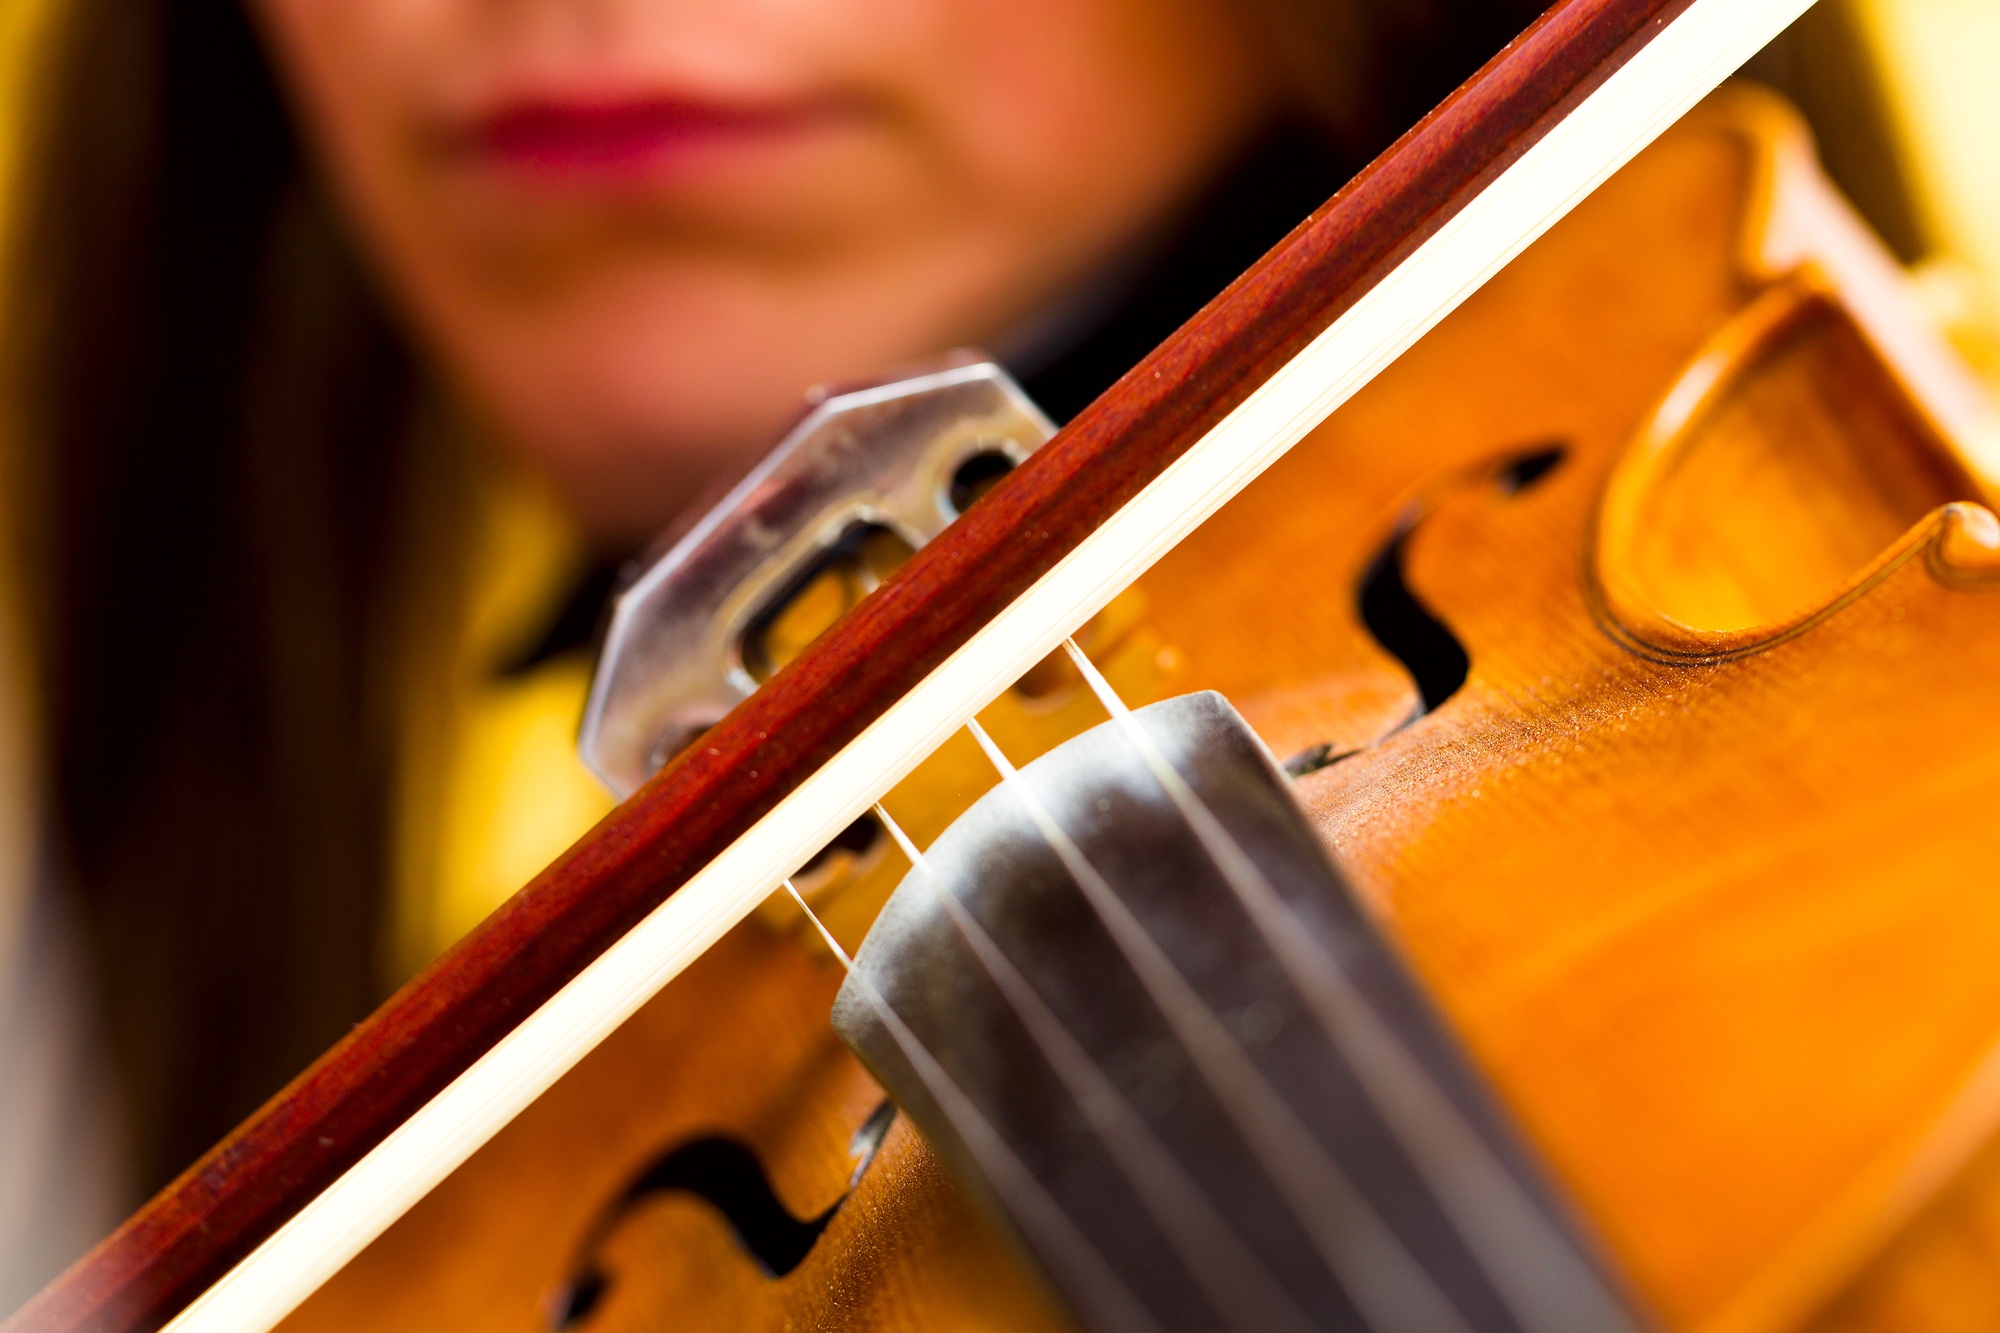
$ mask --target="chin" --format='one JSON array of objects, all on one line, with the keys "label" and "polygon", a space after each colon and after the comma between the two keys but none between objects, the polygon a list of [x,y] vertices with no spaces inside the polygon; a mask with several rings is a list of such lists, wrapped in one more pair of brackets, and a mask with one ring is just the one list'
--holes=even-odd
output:
[{"label": "chin", "polygon": [[588,374],[556,374],[517,379],[484,395],[504,434],[534,463],[551,476],[584,475],[615,478],[615,494],[595,496],[590,506],[626,514],[613,526],[649,530],[669,522],[678,510],[718,476],[738,471],[767,447],[799,409],[805,384],[785,375],[749,377],[721,373],[714,359],[695,364],[662,351],[650,367],[633,365],[630,356],[597,359]]}]

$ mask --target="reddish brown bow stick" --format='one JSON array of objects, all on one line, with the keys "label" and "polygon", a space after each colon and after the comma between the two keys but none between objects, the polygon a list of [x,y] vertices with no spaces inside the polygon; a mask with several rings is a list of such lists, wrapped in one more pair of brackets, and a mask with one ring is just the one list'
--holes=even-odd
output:
[{"label": "reddish brown bow stick", "polygon": [[436,963],[408,985],[6,1324],[6,1332],[146,1329],[163,1323],[236,1264],[717,855],[1321,333],[1688,7],[1692,0],[1563,0],[855,610]]}]

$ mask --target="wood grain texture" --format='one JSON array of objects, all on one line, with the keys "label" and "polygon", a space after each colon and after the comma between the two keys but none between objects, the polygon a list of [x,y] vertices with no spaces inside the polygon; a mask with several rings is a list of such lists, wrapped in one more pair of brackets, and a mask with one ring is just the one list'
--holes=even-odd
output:
[{"label": "wood grain texture", "polygon": [[[1092,651],[1121,697],[1136,705],[1201,687],[1222,689],[1281,755],[1322,744],[1364,750],[1408,718],[1414,699],[1408,676],[1359,623],[1352,588],[1415,493],[1442,504],[1481,478],[1495,455],[1559,437],[1611,453],[1679,370],[1749,299],[1734,266],[1757,166],[1734,118],[1706,109],[1687,118],[1426,338],[1406,359],[1349,403],[1126,592],[1136,626]],[[327,1283],[280,1328],[280,1333],[329,1333],[369,1312],[371,1326],[391,1330],[473,1326],[496,1333],[537,1333],[541,1298],[558,1280],[589,1210],[692,1123],[725,1128],[757,1146],[799,1212],[828,1197],[841,1164],[835,1127],[852,1128],[856,1105],[818,1090],[788,1100],[778,1115],[756,1094],[776,1071],[740,1053],[814,1038],[844,1060],[828,1022],[825,988],[781,985],[776,974],[746,1000],[747,979],[724,992],[703,959]],[[650,1248],[666,1275],[631,1293],[637,1324],[705,1327],[690,1311],[720,1310],[670,1274],[692,1264],[736,1298],[739,1326],[808,1306],[811,1286],[840,1271],[835,1252],[864,1233],[829,1234],[807,1272],[767,1282],[729,1242],[719,1218],[692,1208],[673,1226],[680,1258]],[[920,847],[929,845],[997,776],[968,734],[960,731],[883,800]],[[1029,705],[1011,691],[980,715],[1002,751],[1021,763],[1105,717],[1080,680]],[[891,853],[820,908],[854,946],[907,866]],[[904,1273],[900,1307],[951,1328],[932,1274]],[[818,1140],[820,1184],[787,1191],[793,1136]],[[760,913],[717,948],[732,960],[772,953]],[[1616,312],[1638,305],[1650,318],[1624,321]],[[603,1101],[614,1086],[620,1105],[607,1117]],[[1440,397],[1440,381],[1469,389]]]},{"label": "wood grain texture", "polygon": [[[1412,500],[1428,515],[1407,546],[1409,585],[1462,640],[1473,663],[1465,687],[1438,711],[1299,785],[1321,829],[1362,883],[1484,1070],[1664,1327],[1763,1333],[1792,1329],[1900,1228],[1920,1201],[1907,1182],[1942,1119],[1960,1117],[2000,1034],[2000,918],[1991,889],[1991,811],[2000,793],[2000,731],[1990,704],[2000,657],[2000,564],[1969,534],[1994,499],[1847,322],[1813,299],[1776,327],[1762,309],[1778,276],[1741,265],[1729,234],[1755,183],[1693,116],[1263,477],[1201,534],[1148,576],[1159,632],[1189,649],[1188,684],[1222,686],[1282,753],[1315,738],[1289,701],[1365,685],[1379,668],[1360,633],[1338,653],[1337,600],[1307,586],[1349,586]],[[1994,1214],[1990,1157],[1872,1269],[1841,1310],[1857,1327],[1956,1328],[1949,1311],[1992,1308],[1992,1283],[1973,1274]],[[1604,546],[1594,518],[1657,408],[1719,348],[1737,361],[1707,413],[1691,417],[1634,511],[1670,521],[1709,563]],[[1681,616],[1681,655],[1648,650],[1591,605],[1589,572],[1628,558],[1651,563],[1639,587]],[[1476,464],[1549,441],[1566,445],[1567,460],[1537,487],[1510,495]],[[1231,605],[1285,606],[1257,656],[1229,650]],[[1185,576],[1195,597],[1170,600],[1157,583]],[[1975,1109],[1988,1136],[2000,1119],[1991,1094]]]},{"label": "wood grain texture", "polygon": [[1890,1202],[1874,1185],[1953,1099],[2000,1034],[2000,918],[1988,873],[1991,807],[2000,788],[2000,729],[1989,706],[2000,657],[2000,584],[1935,554],[1952,510],[1917,524],[1884,575],[1831,615],[1758,651],[1713,661],[1658,661],[1604,634],[1581,591],[1577,542],[1610,459],[1585,455],[1581,439],[1568,467],[1519,498],[1471,488],[1434,512],[1411,548],[1411,585],[1466,642],[1474,673],[1451,703],[1367,753],[1301,784],[1319,827],[1370,889],[1433,995],[1627,1274],[1671,1327],[1794,1328],[1788,1318],[1746,1318],[1747,1307],[1796,1315],[1846,1253],[1848,1226],[1867,1228]]},{"label": "wood grain texture", "polygon": [[[487,1333],[546,1333],[545,1302],[570,1270],[590,1217],[663,1151],[698,1132],[725,1133],[750,1146],[769,1169],[780,1198],[801,1217],[827,1205],[850,1172],[849,1135],[883,1096],[827,1022],[839,966],[789,897],[776,893],[279,1324],[280,1333],[333,1333],[362,1326],[388,1333],[471,1326]],[[760,1272],[713,1209],[686,1199],[657,1203],[621,1227],[608,1261],[615,1295],[578,1333],[628,1328],[1066,1330],[1030,1272],[976,1219],[918,1134],[898,1135],[800,1268],[776,1280]],[[929,843],[995,780],[994,768],[962,730],[884,798],[883,807],[920,846]],[[1013,689],[982,711],[981,721],[1007,753],[1025,761],[1106,718],[1075,670],[1035,695]],[[878,855],[810,891],[822,920],[853,950],[909,866],[884,835]],[[1131,605],[1097,620],[1096,657],[1122,696],[1151,699],[1171,692],[1171,656],[1136,620],[1145,608]]]},{"label": "wood grain texture", "polygon": [[[1674,128],[1139,580],[1126,637],[1098,648],[1128,702],[1208,687],[1224,691],[1280,755],[1326,746],[1356,752],[1298,787],[1492,1081],[1660,1326],[1724,1333],[1781,1333],[1824,1306],[1826,1329],[1969,1327],[2000,1303],[1991,1271],[2000,1143],[2000,919],[1986,869],[2000,776],[2000,727],[1987,703],[2000,660],[2000,552],[1951,538],[1986,493],[1824,267],[1842,211],[1797,171],[1798,125],[1769,99],[1739,88],[1718,95]],[[588,1207],[681,1128],[707,1119],[759,1145],[800,1207],[829,1197],[858,1103],[824,1090],[779,1102],[715,1074],[742,1054],[707,1046],[690,1030],[721,1005],[706,963],[682,978],[305,1304],[286,1329],[458,1326],[530,1333]],[[951,1261],[890,1270],[862,1304],[871,1327],[954,1326],[969,1290],[1029,1303],[977,1250],[915,1144],[884,1173],[897,1204],[824,1239],[807,1272],[762,1280],[711,1214],[652,1218],[628,1242],[670,1234],[617,1320],[700,1326],[708,1291],[730,1291],[740,1325],[844,1318],[823,1301],[849,1261],[873,1274],[881,1237],[905,1236],[904,1205],[949,1231]],[[1406,547],[1409,583],[1471,650],[1471,674],[1458,694],[1410,726],[1411,678],[1360,623],[1354,592],[1386,541],[1422,513]],[[888,802],[925,842],[994,777],[961,736],[900,785]],[[986,710],[1003,750],[1021,760],[1097,717],[1054,695]],[[1661,652],[1592,606],[1586,572],[1625,564],[1632,608],[1672,609],[1688,652]],[[823,985],[799,985],[745,1020],[769,1044],[827,1042]],[[856,935],[901,865],[882,863],[831,908]],[[1508,492],[1494,463],[1559,443],[1566,460],[1533,486]],[[1707,410],[1660,417],[1690,381],[1708,385]],[[1634,524],[1596,521],[1625,476]],[[741,952],[768,924],[751,919],[726,947]],[[637,1104],[605,1114],[610,1086]],[[1901,282],[1877,247],[1876,275]]]},{"label": "wood grain texture", "polygon": [[1805,1328],[1812,1333],[1987,1333],[2000,1325],[2000,1137],[1986,1143],[1956,1179],[1921,1211]]},{"label": "wood grain texture", "polygon": [[776,1278],[761,1272],[711,1205],[687,1196],[657,1198],[616,1225],[599,1251],[609,1288],[576,1333],[619,1333],[666,1328],[778,1333],[785,1329],[1069,1333],[1034,1281],[985,1230],[906,1119],[900,1121],[850,1194],[850,1137],[885,1096],[824,1021],[842,974],[832,958],[752,919],[734,930],[280,1325],[285,1333],[427,1333],[440,1329],[476,1329],[486,1333],[547,1333],[550,1297],[575,1277],[578,1247],[600,1210],[663,1151],[707,1134],[725,1133],[755,1153],[782,1204],[796,1217],[812,1217],[843,1198],[839,1212],[797,1269]]},{"label": "wood grain texture", "polygon": [[740,707],[453,950],[405,988],[10,1321],[8,1330],[136,1330],[158,1325],[240,1259],[685,881],[1202,435],[1452,216],[1684,8],[1687,0],[1564,0],[1169,340],[826,637]]},{"label": "wood grain texture", "polygon": [[[1790,1331],[1863,1271],[1825,1328],[1968,1328],[2000,1302],[1989,1268],[2000,1178],[1989,1148],[1928,1211],[1923,1205],[2000,1126],[1991,1070],[2000,1037],[2000,924],[1990,870],[2000,751],[1991,687],[2000,671],[2000,553],[1975,539],[1995,494],[1890,366],[1843,282],[1826,287],[1763,259],[1821,268],[1844,226],[1823,195],[1769,197],[1793,138],[1762,98],[1720,96],[1628,167],[1143,578],[1151,628],[1186,657],[1178,688],[1221,688],[1281,755],[1329,742],[1362,752],[1300,781],[1301,793],[1499,1092],[1663,1327],[1734,1333]],[[1396,731],[1399,669],[1360,626],[1351,590],[1412,512],[1426,515],[1406,547],[1409,586],[1467,647],[1472,674],[1442,708]],[[1608,541],[1607,494],[1649,439],[1676,465],[1644,470],[1628,542]],[[1567,449],[1563,465],[1518,494],[1495,484],[1494,461],[1554,443]],[[1591,580],[1618,576],[1649,613],[1617,625],[1590,598]],[[1695,381],[1712,385],[1706,408],[1665,433],[1661,413]],[[1764,244],[1772,228],[1802,227],[1798,246]],[[1669,611],[1679,627],[1667,653],[1654,643]]]}]

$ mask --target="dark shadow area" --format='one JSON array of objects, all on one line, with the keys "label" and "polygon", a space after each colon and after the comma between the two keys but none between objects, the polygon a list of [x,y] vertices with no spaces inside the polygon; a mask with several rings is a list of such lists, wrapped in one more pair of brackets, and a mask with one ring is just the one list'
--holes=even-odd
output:
[{"label": "dark shadow area", "polygon": [[[759,1157],[742,1142],[723,1136],[704,1136],[673,1147],[644,1168],[600,1211],[587,1230],[570,1279],[552,1293],[548,1305],[549,1327],[559,1330],[577,1326],[594,1312],[610,1289],[612,1280],[598,1260],[605,1242],[625,1219],[648,1201],[674,1194],[687,1194],[703,1200],[721,1214],[738,1242],[766,1276],[780,1279],[802,1263],[847,1198],[845,1194],[817,1216],[803,1220],[792,1215],[774,1193]],[[849,1192],[866,1171],[895,1117],[894,1104],[884,1101],[855,1133],[852,1145],[855,1166],[849,1182]]]}]

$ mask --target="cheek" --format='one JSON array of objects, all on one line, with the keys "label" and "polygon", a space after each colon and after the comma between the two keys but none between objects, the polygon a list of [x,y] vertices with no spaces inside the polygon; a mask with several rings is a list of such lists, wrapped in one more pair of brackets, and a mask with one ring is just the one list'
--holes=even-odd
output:
[{"label": "cheek", "polygon": [[[570,451],[591,440],[745,440],[765,430],[812,380],[850,378],[952,342],[987,337],[1043,301],[1176,200],[1250,115],[1239,39],[1222,0],[445,0],[253,0],[349,215],[426,342],[523,443]],[[652,87],[732,87],[847,99],[862,111],[847,129],[776,155],[758,153],[616,188],[558,188],[477,168],[438,150],[431,113],[542,60]],[[591,14],[618,30],[588,35]]]},{"label": "cheek", "polygon": [[938,6],[956,19],[936,43],[941,56],[921,92],[983,207],[1004,212],[1045,211],[1078,219],[1124,207],[1158,207],[1161,196],[1236,142],[1272,100],[1257,76],[1261,66],[1238,15],[1211,0],[1011,0],[1006,5],[969,1]]},{"label": "cheek", "polygon": [[420,191],[424,152],[420,106],[447,91],[455,70],[465,69],[469,12],[480,0],[252,0],[252,6],[311,148],[365,239],[393,262],[397,236],[409,234],[414,197]]},{"label": "cheek", "polygon": [[300,113],[313,135],[330,149],[341,145],[361,124],[382,124],[392,119],[397,71],[407,69],[424,44],[427,25],[418,20],[439,8],[422,0],[402,5],[394,0],[254,0],[253,8]]}]

